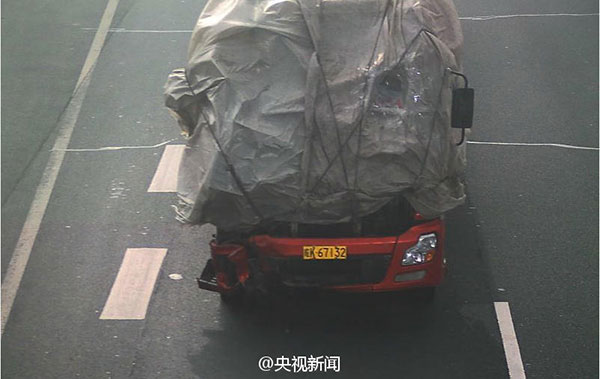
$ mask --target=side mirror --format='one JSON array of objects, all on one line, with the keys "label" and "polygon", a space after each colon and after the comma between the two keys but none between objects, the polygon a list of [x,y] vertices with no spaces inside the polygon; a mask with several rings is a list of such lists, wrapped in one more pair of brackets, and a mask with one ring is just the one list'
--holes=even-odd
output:
[{"label": "side mirror", "polygon": [[472,127],[474,106],[474,92],[473,88],[458,88],[453,90],[452,95],[452,102],[451,125],[452,128],[457,128],[464,129]]}]

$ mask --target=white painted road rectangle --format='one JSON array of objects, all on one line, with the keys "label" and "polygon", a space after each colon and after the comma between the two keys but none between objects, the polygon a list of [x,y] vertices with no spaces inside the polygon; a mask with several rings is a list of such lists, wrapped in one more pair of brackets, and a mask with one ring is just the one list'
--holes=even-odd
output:
[{"label": "white painted road rectangle", "polygon": [[139,320],[145,318],[147,309],[162,262],[167,252],[167,249],[159,248],[129,248],[126,252],[122,263],[101,315],[99,319],[124,320]]},{"label": "white painted road rectangle", "polygon": [[176,192],[177,188],[177,178],[181,161],[185,147],[185,145],[167,145],[164,151],[152,181],[148,190],[148,192]]},{"label": "white painted road rectangle", "polygon": [[510,379],[526,379],[517,338],[513,323],[508,302],[494,302],[498,323],[502,338]]}]

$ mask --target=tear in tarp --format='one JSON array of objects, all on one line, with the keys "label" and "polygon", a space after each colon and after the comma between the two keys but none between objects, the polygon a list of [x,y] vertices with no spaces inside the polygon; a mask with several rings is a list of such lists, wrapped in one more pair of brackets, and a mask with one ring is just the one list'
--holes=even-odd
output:
[{"label": "tear in tarp", "polygon": [[462,203],[465,196],[461,178],[465,165],[465,144],[456,146],[461,133],[450,128],[451,91],[463,83],[451,71],[459,71],[463,37],[456,11],[450,0],[209,0],[197,22],[189,46],[187,67],[171,72],[165,87],[166,104],[189,139],[181,162],[178,181],[179,218],[190,223],[211,223],[226,230],[246,229],[263,222],[279,221],[318,224],[346,222],[375,212],[399,194],[405,197],[416,211],[427,217],[434,217]]}]

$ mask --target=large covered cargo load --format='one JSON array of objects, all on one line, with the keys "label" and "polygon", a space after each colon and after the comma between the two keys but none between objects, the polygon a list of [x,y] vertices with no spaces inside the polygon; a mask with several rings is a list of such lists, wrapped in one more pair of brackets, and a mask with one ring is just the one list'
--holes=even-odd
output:
[{"label": "large covered cargo load", "polygon": [[456,11],[450,0],[209,0],[198,20],[189,45],[187,67],[172,71],[165,88],[166,105],[172,111],[188,140],[180,167],[178,186],[180,220],[192,223],[211,223],[224,230],[247,230],[264,223],[277,222],[312,224],[331,224],[356,220],[374,213],[401,196],[424,217],[435,217],[465,201],[461,176],[465,166],[465,144],[457,146],[461,133],[450,127],[452,89],[463,85],[454,72],[461,72],[462,33]]}]

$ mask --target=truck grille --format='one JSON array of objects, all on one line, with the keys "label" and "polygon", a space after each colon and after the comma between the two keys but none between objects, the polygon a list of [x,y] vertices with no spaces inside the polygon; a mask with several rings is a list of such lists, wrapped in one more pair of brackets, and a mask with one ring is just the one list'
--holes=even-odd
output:
[{"label": "truck grille", "polygon": [[269,264],[282,282],[287,285],[298,287],[307,287],[341,285],[373,284],[381,282],[384,278],[391,259],[391,254],[379,255],[360,255],[350,256],[345,260],[304,260],[301,258],[269,258]]}]

